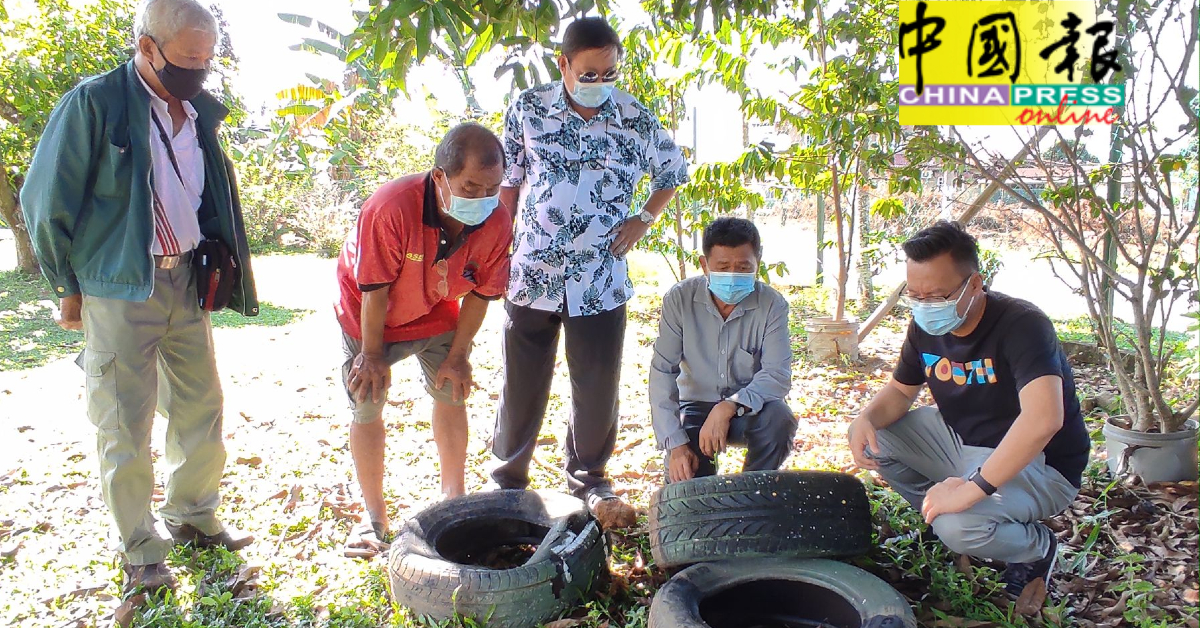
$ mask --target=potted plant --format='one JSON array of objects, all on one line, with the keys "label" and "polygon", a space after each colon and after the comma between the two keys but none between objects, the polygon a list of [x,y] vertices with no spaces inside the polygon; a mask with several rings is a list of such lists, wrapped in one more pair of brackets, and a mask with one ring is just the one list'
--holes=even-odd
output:
[{"label": "potted plant", "polygon": [[[1022,180],[1003,180],[989,167],[990,151],[965,141],[955,128],[950,129],[958,141],[958,157],[1015,196],[1029,212],[1031,222],[1045,235],[1056,274],[1062,269],[1069,271],[1059,276],[1086,301],[1092,326],[1119,393],[1122,413],[1108,417],[1104,430],[1109,467],[1118,474],[1139,476],[1146,482],[1197,479],[1197,412],[1200,396],[1195,380],[1183,372],[1187,363],[1186,342],[1169,342],[1167,330],[1173,314],[1197,308],[1197,237],[1200,209],[1196,194],[1197,98],[1182,74],[1168,76],[1162,106],[1178,107],[1186,116],[1182,126],[1153,124],[1152,112],[1140,107],[1116,112],[1120,120],[1112,126],[1112,148],[1107,165],[1088,164],[1074,152],[1084,127],[1070,139],[1056,126],[1049,137],[1060,147],[1067,164],[1036,159],[1045,187],[1039,194]],[[1159,44],[1175,36],[1166,32],[1148,39],[1146,58],[1157,58]],[[1134,4],[1130,24],[1146,24],[1146,7]],[[1164,22],[1188,30],[1178,6]],[[1114,298],[1132,315],[1126,324],[1113,315]],[[1170,154],[1165,147],[1189,144],[1183,153]],[[1125,69],[1143,66],[1128,63],[1128,50],[1122,50]],[[1118,74],[1132,94],[1131,75]],[[1185,64],[1195,61],[1196,50],[1188,50]],[[1133,360],[1123,354],[1132,350]]]}]

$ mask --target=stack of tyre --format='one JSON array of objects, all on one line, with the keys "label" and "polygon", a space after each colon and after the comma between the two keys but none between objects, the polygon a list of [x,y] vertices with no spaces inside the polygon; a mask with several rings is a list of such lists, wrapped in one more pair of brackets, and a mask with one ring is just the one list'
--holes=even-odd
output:
[{"label": "stack of tyre", "polygon": [[880,579],[853,566],[832,559],[853,557],[868,552],[872,541],[871,512],[863,485],[848,474],[807,471],[765,471],[703,478],[668,485],[654,495],[650,509],[650,541],[656,565],[669,569],[683,568],[656,593],[650,612],[650,628],[744,628],[762,626],[793,628],[817,626],[825,628],[916,628],[915,618],[903,597]]},{"label": "stack of tyre", "polygon": [[[782,471],[709,477],[668,485],[654,495],[649,512],[651,548],[657,565],[667,569],[682,569],[657,592],[650,611],[650,628],[915,628],[915,621],[905,600],[882,580],[836,559],[867,553],[872,541],[871,516],[865,490],[855,477],[839,473]],[[602,531],[581,500],[554,492],[505,490],[470,495],[434,505],[407,521],[389,555],[389,579],[393,599],[415,615],[438,622],[463,617],[493,628],[530,628],[554,619],[575,606],[606,570],[606,544]],[[524,560],[498,568],[480,557],[499,548],[520,545],[538,547]]]}]

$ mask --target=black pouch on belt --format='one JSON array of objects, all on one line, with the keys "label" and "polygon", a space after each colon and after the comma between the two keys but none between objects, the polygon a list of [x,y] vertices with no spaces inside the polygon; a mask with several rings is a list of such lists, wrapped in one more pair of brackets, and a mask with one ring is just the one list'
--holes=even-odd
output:
[{"label": "black pouch on belt", "polygon": [[233,293],[237,263],[230,250],[221,240],[210,238],[200,242],[193,254],[192,263],[196,277],[198,301],[200,308],[207,311],[219,311],[227,306]]}]

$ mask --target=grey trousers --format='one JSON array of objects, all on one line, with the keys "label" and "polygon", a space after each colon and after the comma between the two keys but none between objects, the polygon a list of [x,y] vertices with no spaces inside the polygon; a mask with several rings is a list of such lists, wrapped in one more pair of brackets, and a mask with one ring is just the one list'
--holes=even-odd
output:
[{"label": "grey trousers", "polygon": [[[995,493],[964,512],[939,516],[932,523],[934,531],[945,545],[956,553],[1007,562],[1027,563],[1042,559],[1049,550],[1051,531],[1039,522],[1062,512],[1072,503],[1079,491],[1055,469],[1045,464],[1044,454],[1039,454],[1027,467]],[[952,476],[966,477],[982,465],[995,449],[963,445],[960,438],[949,427],[935,407],[920,407],[909,412],[897,422],[876,434],[880,452],[868,452],[878,463],[882,477],[915,508],[920,509],[925,494],[934,485]]]},{"label": "grey trousers", "polygon": [[554,370],[560,328],[565,332],[567,365],[571,384],[571,413],[564,447],[567,482],[571,491],[582,499],[589,491],[609,486],[604,470],[615,446],[618,423],[618,395],[626,319],[626,306],[595,315],[575,317],[515,305],[506,301],[507,318],[503,334],[504,380],[494,434],[493,453],[504,462],[492,472],[493,479],[503,488],[526,488],[529,483],[528,470],[546,412]]},{"label": "grey trousers", "polygon": [[170,270],[156,269],[152,296],[144,303],[85,296],[83,300],[85,347],[76,363],[85,371],[88,416],[97,429],[103,498],[116,523],[121,551],[129,563],[139,565],[164,561],[173,543],[155,532],[155,519],[150,508],[155,479],[151,458],[150,435],[156,408],[167,418],[165,457],[169,475],[161,514],[170,524],[191,524],[206,534],[217,534],[223,529],[214,514],[219,502],[218,490],[226,457],[222,440],[223,398],[215,362],[209,315],[198,307],[192,267],[188,263]]},{"label": "grey trousers", "polygon": [[[464,406],[466,401],[454,399],[451,384],[447,381],[439,390],[434,379],[449,353],[455,332],[448,332],[437,336],[418,340],[384,343],[384,351],[389,367],[411,356],[416,356],[424,375],[427,393],[437,402],[452,406]],[[358,403],[350,390],[349,376],[354,361],[361,351],[361,341],[342,331],[344,361],[341,368],[343,386],[352,410],[353,422],[363,424],[381,420],[383,410],[386,405],[388,394],[386,389],[379,402],[368,399]]]},{"label": "grey trousers", "polygon": [[[795,415],[783,401],[775,401],[765,404],[760,413],[732,418],[727,439],[730,445],[743,446],[746,450],[742,471],[776,470],[780,468],[792,450],[793,441],[798,425]],[[680,411],[681,420],[689,438],[688,446],[700,461],[694,477],[706,477],[717,474],[717,459],[704,455],[699,446],[699,434],[709,413],[716,404],[709,402],[683,402]],[[665,469],[669,468],[670,451],[666,451]],[[664,473],[664,483],[669,482],[668,474]]]}]

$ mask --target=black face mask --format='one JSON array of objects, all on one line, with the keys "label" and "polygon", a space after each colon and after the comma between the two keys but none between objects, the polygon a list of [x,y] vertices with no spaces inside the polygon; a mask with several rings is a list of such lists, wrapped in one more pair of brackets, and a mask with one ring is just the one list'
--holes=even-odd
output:
[{"label": "black face mask", "polygon": [[207,78],[209,69],[189,69],[178,66],[170,62],[163,53],[161,47],[155,42],[160,54],[165,64],[163,68],[155,70],[156,74],[166,90],[173,96],[181,100],[190,100],[199,95]]}]

